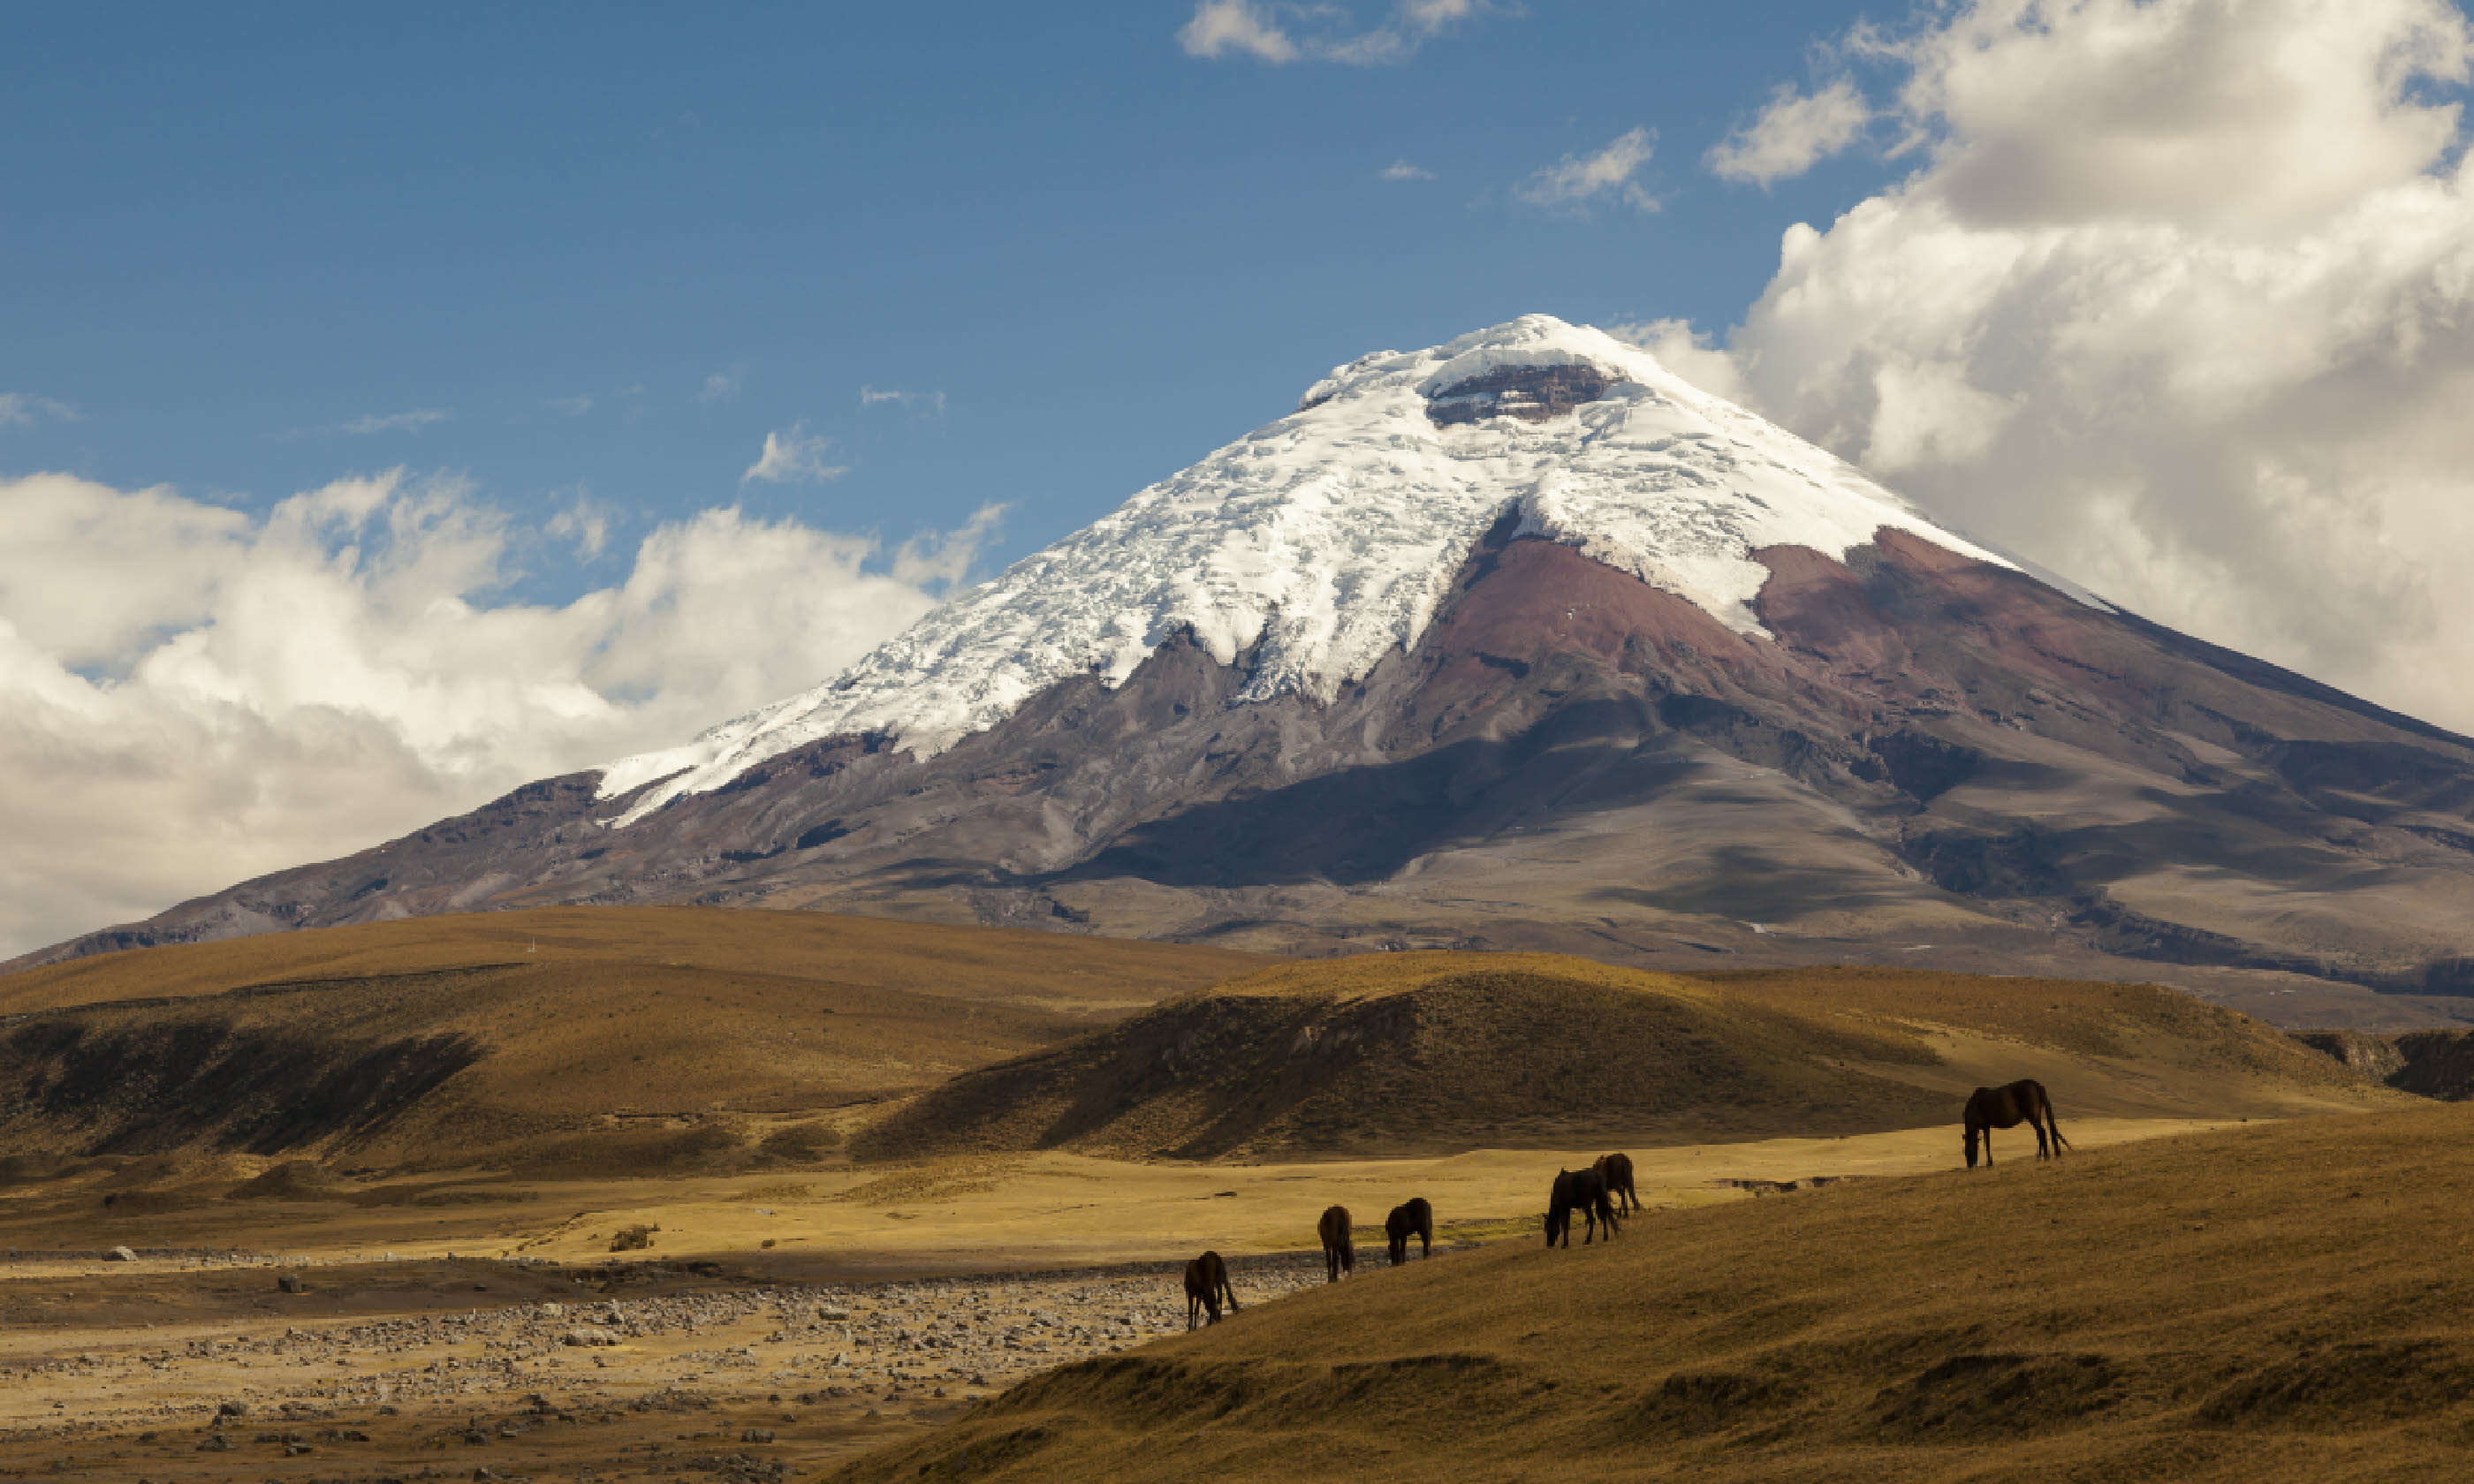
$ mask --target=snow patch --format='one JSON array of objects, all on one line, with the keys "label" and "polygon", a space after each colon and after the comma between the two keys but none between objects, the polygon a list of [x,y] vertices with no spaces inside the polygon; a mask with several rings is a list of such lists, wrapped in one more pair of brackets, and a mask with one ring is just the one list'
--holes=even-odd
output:
[{"label": "snow patch", "polygon": [[[1390,653],[1416,645],[1470,549],[1504,514],[1517,514],[1522,533],[1559,541],[1692,602],[1740,633],[1764,634],[1750,606],[1768,573],[1750,554],[1766,545],[1798,543],[1839,558],[1890,526],[1983,562],[2016,564],[1951,533],[1835,457],[1670,374],[1648,352],[1546,316],[1530,316],[1419,352],[1375,352],[1339,369],[1309,390],[1298,409],[1133,496],[1119,510],[946,604],[823,685],[716,728],[685,746],[628,758],[603,772],[604,799],[657,781],[618,823],[631,823],[676,798],[719,787],[764,759],[832,735],[875,734],[924,759],[1001,722],[1040,690],[1079,674],[1120,684],[1164,641],[1185,630],[1224,665],[1250,651],[1254,667],[1244,701],[1296,692],[1328,702]],[[1612,381],[1601,398],[1536,422],[1501,416],[1439,427],[1428,419],[1428,395],[1509,368],[1591,365]]]}]

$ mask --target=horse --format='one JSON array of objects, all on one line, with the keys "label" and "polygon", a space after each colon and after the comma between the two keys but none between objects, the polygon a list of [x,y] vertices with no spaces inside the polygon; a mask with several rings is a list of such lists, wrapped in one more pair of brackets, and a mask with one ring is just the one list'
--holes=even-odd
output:
[{"label": "horse", "polygon": [[1432,1210],[1428,1202],[1420,1196],[1393,1209],[1386,1217],[1385,1226],[1391,1265],[1395,1267],[1405,1262],[1408,1238],[1414,1233],[1420,1241],[1421,1257],[1430,1257],[1433,1230]]},{"label": "horse", "polygon": [[1567,1249],[1570,1213],[1578,1209],[1588,1223],[1584,1245],[1592,1243],[1598,1223],[1606,1224],[1611,1241],[1620,1231],[1604,1177],[1595,1170],[1571,1171],[1559,1169],[1550,1196],[1550,1204],[1545,1220],[1545,1238],[1550,1249],[1560,1244]]},{"label": "horse", "polygon": [[1970,1096],[1964,1108],[1964,1149],[1968,1168],[1975,1168],[1980,1139],[1987,1168],[1991,1167],[1990,1131],[1995,1128],[2009,1129],[2025,1120],[2037,1134],[2039,1160],[2057,1157],[2071,1147],[2058,1129],[2049,1096],[2041,1084],[2031,1079],[2024,1079],[1997,1089],[1979,1087]]},{"label": "horse", "polygon": [[1216,1251],[1206,1251],[1186,1265],[1183,1280],[1188,1307],[1188,1331],[1196,1328],[1199,1312],[1207,1310],[1208,1318],[1205,1323],[1216,1324],[1221,1316],[1221,1306],[1224,1297],[1231,1313],[1238,1311],[1239,1306],[1230,1284],[1225,1262]]},{"label": "horse", "polygon": [[1319,1220],[1318,1229],[1327,1264],[1327,1281],[1336,1282],[1346,1274],[1353,1272],[1354,1255],[1352,1240],[1352,1219],[1346,1207],[1334,1206],[1327,1209]]},{"label": "horse", "polygon": [[1619,1209],[1628,1215],[1640,1209],[1634,1185],[1634,1165],[1628,1155],[1619,1152],[1601,1156],[1591,1167],[1604,1177],[1611,1197],[1620,1197]]}]

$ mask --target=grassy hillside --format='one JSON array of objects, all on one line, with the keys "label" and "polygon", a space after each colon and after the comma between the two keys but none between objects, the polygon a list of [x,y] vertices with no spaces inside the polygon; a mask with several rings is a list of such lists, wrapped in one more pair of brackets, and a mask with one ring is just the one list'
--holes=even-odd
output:
[{"label": "grassy hillside", "polygon": [[1154,1001],[1262,965],[1260,957],[1207,948],[792,913],[612,906],[445,917],[115,954],[0,978],[0,1085],[22,1091],[0,1105],[0,1157],[299,1156],[387,1167],[494,1162],[540,1170],[656,1172],[794,1156],[838,1139],[840,1113],[1059,1039]]},{"label": "grassy hillside", "polygon": [[1363,1276],[1131,1353],[1071,1365],[1016,1387],[949,1429],[846,1468],[848,1481],[959,1477],[1009,1480],[1571,1479],[2009,1481],[2191,1479],[2241,1484],[2461,1477],[2474,1435],[2474,1283],[2456,1271],[2474,1248],[2462,1216],[2474,1204],[2474,1110],[2452,1106],[2278,1124],[2086,1152],[2059,1162],[1885,1180],[1638,1218],[1613,1244],[1553,1252],[1523,1239]]},{"label": "grassy hillside", "polygon": [[1592,1143],[1682,1144],[1801,1134],[1856,1134],[1951,1121],[1971,1088],[2029,1075],[2047,1083],[2065,1115],[2235,1116],[2383,1101],[2364,1079],[2260,1022],[2153,986],[1846,969],[1691,977],[1621,969],[1561,955],[1410,953],[1283,964],[1164,1004],[1072,1041],[963,1074],[863,1132],[854,1148],[864,1159],[1058,1148],[1125,1157],[1245,1158],[1428,1153],[1481,1146],[1567,1148]]}]

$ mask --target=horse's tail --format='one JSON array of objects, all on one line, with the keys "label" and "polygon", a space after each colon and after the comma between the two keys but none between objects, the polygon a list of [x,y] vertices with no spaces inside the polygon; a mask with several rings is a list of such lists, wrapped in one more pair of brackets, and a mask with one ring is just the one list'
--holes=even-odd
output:
[{"label": "horse's tail", "polygon": [[2047,1128],[2056,1147],[2056,1153],[2073,1147],[2061,1133],[2050,1094],[2046,1094],[2041,1097]]}]

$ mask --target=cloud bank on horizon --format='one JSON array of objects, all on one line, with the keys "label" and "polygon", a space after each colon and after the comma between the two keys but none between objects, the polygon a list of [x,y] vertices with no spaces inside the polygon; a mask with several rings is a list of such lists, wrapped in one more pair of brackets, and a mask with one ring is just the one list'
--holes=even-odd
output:
[{"label": "cloud bank on horizon", "polygon": [[2461,574],[2473,543],[2474,180],[2454,92],[2468,79],[2467,18],[2440,0],[1976,0],[1904,35],[1859,29],[1834,55],[1891,77],[1878,112],[1844,78],[1809,96],[1786,89],[1707,161],[1717,174],[1766,184],[1863,141],[1869,124],[1919,168],[1828,226],[1787,228],[1776,276],[1720,346],[1671,321],[1637,329],[1669,366],[1845,456],[1946,517],[2153,617],[2459,730],[2474,730],[2474,705],[2460,679],[2474,662],[2474,588]]},{"label": "cloud bank on horizon", "polygon": [[[457,482],[395,473],[339,481],[281,501],[261,518],[159,489],[126,491],[59,473],[0,481],[0,956],[155,911],[192,893],[390,837],[533,780],[679,740],[715,720],[815,683],[927,611],[965,575],[1000,514],[986,507],[958,532],[922,535],[887,553],[878,540],[716,508],[645,536],[623,581],[554,608],[497,597],[540,546]],[[591,553],[607,537],[603,518],[580,501],[545,533]]]}]

